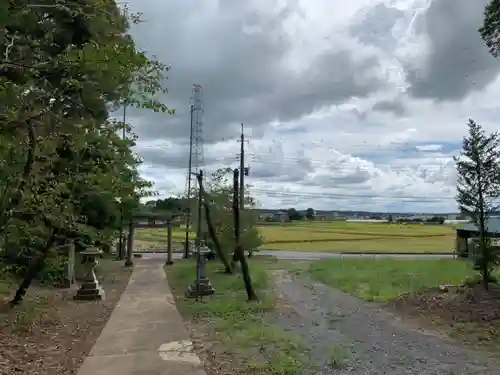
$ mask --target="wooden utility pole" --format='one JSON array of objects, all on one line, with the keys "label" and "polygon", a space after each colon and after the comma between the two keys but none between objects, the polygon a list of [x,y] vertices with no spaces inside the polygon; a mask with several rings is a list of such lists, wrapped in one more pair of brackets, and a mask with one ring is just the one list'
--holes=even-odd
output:
[{"label": "wooden utility pole", "polygon": [[203,170],[199,170],[197,177],[199,184],[198,198],[197,209],[198,213],[197,222],[197,229],[195,243],[197,254],[197,261],[196,284],[196,301],[198,301],[201,296],[201,288],[200,281],[202,276],[201,273],[202,261],[201,256],[201,247],[202,225],[202,206],[203,198],[202,193],[203,187],[202,183],[203,179]]},{"label": "wooden utility pole", "polygon": [[126,268],[127,267],[133,266],[133,242],[134,232],[135,226],[133,220],[131,219],[129,223],[129,229],[127,241],[127,254],[125,264]]},{"label": "wooden utility pole", "polygon": [[167,223],[167,258],[166,265],[171,265],[174,263],[172,259],[172,227],[173,223],[172,220],[168,220]]},{"label": "wooden utility pole", "polygon": [[[241,127],[240,144],[240,155],[239,178],[239,206],[240,216],[244,212],[245,206],[245,178],[249,173],[249,168],[245,166],[245,143],[244,126],[242,122]],[[249,250],[249,258],[253,255],[251,250]]]},{"label": "wooden utility pole", "polygon": [[239,170],[234,168],[233,175],[233,209],[234,231],[235,240],[236,244],[234,252],[237,258],[239,258],[240,263],[244,282],[247,295],[249,301],[254,301],[258,300],[258,297],[254,291],[249,270],[248,262],[244,254],[244,250],[241,244],[240,237],[240,220],[239,201],[238,197],[240,192],[239,189]]},{"label": "wooden utility pole", "polygon": [[245,141],[243,123],[241,124],[240,147],[240,167],[239,172],[240,176],[239,185],[239,207],[240,211],[243,211],[244,207],[244,188],[245,166],[245,156],[244,143]]}]

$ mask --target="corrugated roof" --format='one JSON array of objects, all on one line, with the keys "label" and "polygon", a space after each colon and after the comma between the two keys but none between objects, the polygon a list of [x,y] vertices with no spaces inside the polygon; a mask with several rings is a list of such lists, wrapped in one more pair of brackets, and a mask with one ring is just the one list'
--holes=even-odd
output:
[{"label": "corrugated roof", "polygon": [[[500,217],[490,217],[486,224],[487,231],[490,233],[496,234],[500,234]],[[456,227],[456,230],[473,232],[477,232],[478,230],[477,226],[476,225],[472,223],[468,223],[468,224],[461,225]]]}]

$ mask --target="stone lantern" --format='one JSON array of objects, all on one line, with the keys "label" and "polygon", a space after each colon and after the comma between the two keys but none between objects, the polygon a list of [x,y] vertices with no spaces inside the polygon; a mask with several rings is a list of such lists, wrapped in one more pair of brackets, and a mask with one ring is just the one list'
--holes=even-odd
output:
[{"label": "stone lantern", "polygon": [[200,246],[196,249],[197,261],[197,277],[189,287],[185,295],[189,298],[196,298],[204,296],[211,295],[215,293],[215,291],[206,273],[206,256],[211,250],[205,246]]},{"label": "stone lantern", "polygon": [[90,247],[80,253],[82,257],[82,264],[84,268],[84,274],[82,278],[82,283],[77,293],[74,297],[75,300],[104,300],[105,294],[96,277],[95,272],[95,268],[98,263],[96,257],[103,253],[102,251],[94,247]]}]

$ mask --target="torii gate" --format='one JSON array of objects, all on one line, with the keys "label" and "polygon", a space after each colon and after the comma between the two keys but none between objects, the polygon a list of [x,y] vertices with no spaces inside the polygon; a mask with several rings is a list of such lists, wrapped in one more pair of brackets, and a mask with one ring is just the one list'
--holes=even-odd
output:
[{"label": "torii gate", "polygon": [[117,260],[124,260],[126,257],[126,265],[130,266],[133,265],[133,252],[134,234],[136,228],[167,228],[166,239],[168,259],[167,262],[171,264],[172,250],[172,233],[173,221],[178,217],[183,215],[175,215],[168,213],[163,214],[161,213],[148,213],[142,213],[134,214],[132,219],[128,224],[128,231],[127,236],[122,232],[121,242],[120,237],[116,247]]}]

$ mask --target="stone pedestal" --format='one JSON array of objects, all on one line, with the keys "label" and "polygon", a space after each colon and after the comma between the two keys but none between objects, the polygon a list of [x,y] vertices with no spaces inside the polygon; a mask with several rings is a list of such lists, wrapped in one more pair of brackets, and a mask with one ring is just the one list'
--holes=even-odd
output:
[{"label": "stone pedestal", "polygon": [[95,248],[90,248],[80,253],[85,259],[84,265],[85,269],[85,275],[83,280],[77,293],[74,297],[75,300],[104,300],[105,296],[104,290],[100,286],[95,274],[95,267],[97,264],[96,256],[100,255],[102,252]]},{"label": "stone pedestal", "polygon": [[192,298],[201,297],[214,294],[215,290],[212,285],[206,274],[206,259],[205,254],[211,250],[204,248],[199,248],[195,254],[198,258],[197,265],[197,277],[191,284],[188,288],[186,295],[188,298]]},{"label": "stone pedestal", "polygon": [[[198,297],[206,296],[211,295],[215,293],[215,290],[212,285],[208,278],[203,278],[205,279],[200,279],[199,288],[199,293]],[[196,297],[198,293],[197,289],[197,285],[196,279],[188,288],[186,295],[189,298],[196,298]]]}]

